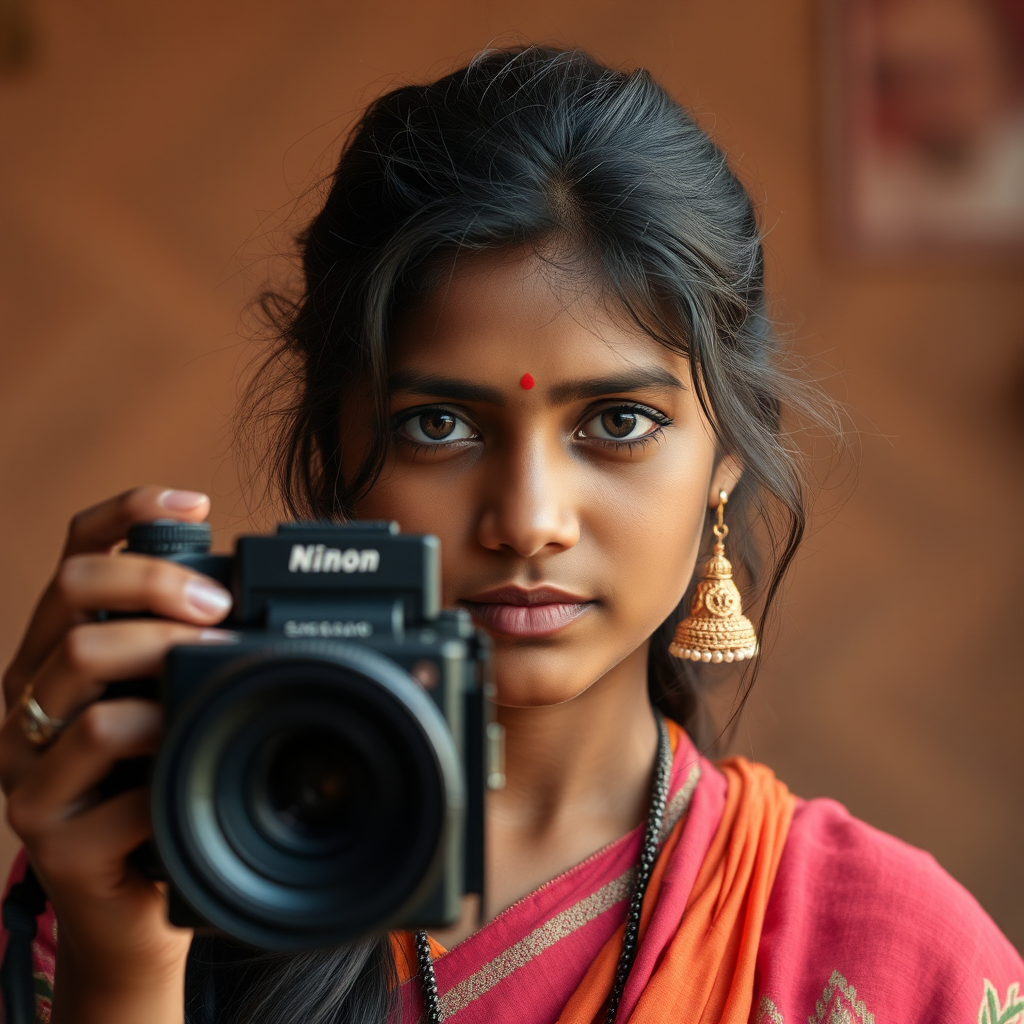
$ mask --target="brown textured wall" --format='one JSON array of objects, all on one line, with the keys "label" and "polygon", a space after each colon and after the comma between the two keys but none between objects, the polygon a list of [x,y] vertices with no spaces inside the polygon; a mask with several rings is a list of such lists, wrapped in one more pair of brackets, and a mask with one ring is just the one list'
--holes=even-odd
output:
[{"label": "brown textured wall", "polygon": [[31,7],[35,59],[20,75],[0,80],[0,656],[6,662],[57,553],[64,524],[71,511],[135,482],[156,481],[211,491],[221,545],[247,522],[227,441],[237,371],[250,352],[235,332],[243,299],[263,270],[265,224],[276,224],[361,104],[394,82],[433,74],[488,44],[524,39],[579,43],[609,61],[643,64],[697,110],[765,197],[771,284],[798,351],[815,356],[834,393],[851,404],[859,431],[858,480],[850,498],[819,520],[788,590],[781,632],[734,745],[769,763],[802,795],[834,795],[866,820],[928,849],[974,892],[1018,946],[1024,945],[1024,755],[1024,689],[1020,664],[1024,412],[1024,298],[1020,264],[854,267],[828,256],[821,241],[817,16],[812,0],[644,0],[398,1],[380,5],[303,0],[181,0],[173,5],[37,0]]}]

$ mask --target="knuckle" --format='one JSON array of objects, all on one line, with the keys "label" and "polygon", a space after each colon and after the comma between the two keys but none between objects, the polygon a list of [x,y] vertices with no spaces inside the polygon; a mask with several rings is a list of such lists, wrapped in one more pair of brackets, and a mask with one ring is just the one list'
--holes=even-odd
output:
[{"label": "knuckle", "polygon": [[88,625],[78,625],[70,628],[62,641],[62,659],[66,667],[77,676],[89,675],[94,659],[93,629]]},{"label": "knuckle", "polygon": [[141,583],[147,597],[151,604],[162,604],[173,598],[181,589],[181,582],[182,570],[172,563],[162,559],[154,558],[145,558],[145,563],[141,572]]},{"label": "knuckle", "polygon": [[83,566],[83,557],[73,555],[63,560],[56,571],[52,585],[55,593],[65,605],[73,603],[77,592]]},{"label": "knuckle", "polygon": [[85,525],[87,521],[88,510],[80,510],[70,518],[68,526],[68,536],[72,538],[79,538],[85,531]]},{"label": "knuckle", "polygon": [[75,722],[80,741],[87,747],[100,748],[108,745],[112,737],[112,731],[108,707],[98,704],[91,704],[82,711]]},{"label": "knuckle", "polygon": [[168,620],[157,620],[146,624],[148,634],[147,638],[155,655],[161,658],[165,656],[168,650],[175,645],[192,642],[197,632],[197,628],[189,625]]},{"label": "knuckle", "polygon": [[154,485],[140,485],[131,488],[118,496],[116,502],[122,516],[126,523],[136,522],[152,516],[155,496],[162,490]]},{"label": "knuckle", "polygon": [[118,496],[118,500],[121,505],[129,509],[136,507],[141,502],[147,501],[159,488],[151,484],[141,484],[130,488]]}]

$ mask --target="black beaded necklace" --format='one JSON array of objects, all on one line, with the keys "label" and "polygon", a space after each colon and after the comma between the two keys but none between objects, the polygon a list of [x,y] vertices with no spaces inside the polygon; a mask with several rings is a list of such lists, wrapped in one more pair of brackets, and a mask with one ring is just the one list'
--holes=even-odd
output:
[{"label": "black beaded necklace", "polygon": [[[661,715],[655,713],[659,736],[656,767],[652,788],[651,802],[645,829],[635,885],[631,896],[623,940],[604,1024],[614,1024],[623,992],[637,953],[637,945],[643,901],[656,858],[663,825],[672,765],[672,753],[667,729]],[[443,1024],[444,1019],[440,1007],[435,972],[426,931],[420,930],[414,934],[425,1007],[425,1017],[428,1024]]]}]

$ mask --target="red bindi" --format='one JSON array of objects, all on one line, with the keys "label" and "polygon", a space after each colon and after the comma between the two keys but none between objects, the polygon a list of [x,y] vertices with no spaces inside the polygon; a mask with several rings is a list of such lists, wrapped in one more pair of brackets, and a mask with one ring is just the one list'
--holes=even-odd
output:
[{"label": "red bindi", "polygon": [[535,385],[535,379],[528,371],[520,378],[520,386],[525,390],[531,390]]}]

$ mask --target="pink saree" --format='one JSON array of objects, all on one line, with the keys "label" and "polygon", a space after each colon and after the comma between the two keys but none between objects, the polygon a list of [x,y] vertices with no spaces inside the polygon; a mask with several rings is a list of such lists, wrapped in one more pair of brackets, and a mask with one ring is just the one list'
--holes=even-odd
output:
[{"label": "pink saree", "polygon": [[[454,1024],[472,1021],[515,1021],[519,1024],[556,1021],[599,953],[622,929],[640,852],[643,825],[505,910],[480,931],[448,952],[435,946],[435,964],[442,1014]],[[675,753],[662,837],[667,840],[691,809],[703,770],[694,747],[676,742],[682,733],[673,731]],[[417,1021],[422,1013],[421,988],[413,974],[417,967],[411,943],[395,944],[402,984],[403,1021]],[[693,882],[703,858],[696,842],[683,869]],[[700,815],[706,827],[712,816]]]},{"label": "pink saree", "polygon": [[[852,818],[840,805],[828,800],[796,801],[766,768],[737,759],[715,766],[701,757],[681,729],[671,725],[674,760],[662,847],[645,903],[639,951],[620,1009],[618,1021],[644,1024],[1024,1024],[1024,962],[972,897],[927,855]],[[610,988],[641,840],[640,827],[522,899],[450,951],[434,947],[441,1009],[451,1024],[599,1024]],[[47,1021],[56,950],[56,924],[50,911],[41,919],[36,943],[37,1019]],[[400,975],[402,1024],[412,1024],[422,1017],[422,1000],[410,935],[392,937]],[[11,878],[19,879],[25,863],[20,857]]]},{"label": "pink saree", "polygon": [[[639,952],[617,1018],[635,1024],[996,1024],[1024,1024],[1024,962],[972,897],[927,855],[852,818],[832,800],[795,801],[765,768],[737,759],[717,767],[701,758],[682,730],[673,729],[675,755],[664,841],[647,900]],[[451,1024],[600,1024],[615,965],[641,833],[639,828],[510,907],[453,950],[434,949],[441,1010]],[[421,1019],[422,1001],[411,942],[396,936],[404,1024]]]}]

